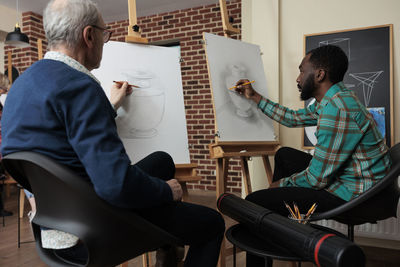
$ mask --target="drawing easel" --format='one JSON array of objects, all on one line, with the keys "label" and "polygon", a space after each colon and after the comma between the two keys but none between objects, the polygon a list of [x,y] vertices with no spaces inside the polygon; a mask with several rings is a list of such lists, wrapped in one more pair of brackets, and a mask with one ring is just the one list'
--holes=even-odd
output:
[{"label": "drawing easel", "polygon": [[13,81],[12,78],[12,53],[10,50],[8,53],[8,77],[10,84],[11,85]]},{"label": "drawing easel", "polygon": [[[215,141],[215,143],[209,144],[210,157],[217,160],[216,169],[216,196],[217,198],[226,191],[226,182],[228,177],[229,161],[232,158],[239,158],[243,177],[243,184],[246,195],[252,192],[251,188],[250,175],[248,164],[249,157],[262,157],[269,184],[272,182],[272,171],[268,156],[273,156],[279,147],[279,141],[251,141],[247,142],[237,141],[221,141],[218,134],[216,134]],[[234,27],[230,24],[225,0],[219,0],[224,34],[225,37],[229,38],[233,34],[239,34],[240,30]],[[224,239],[222,243],[218,267],[226,267],[225,257],[232,254],[234,250],[226,250],[226,244]],[[216,117],[216,111],[214,105],[214,114]],[[216,133],[218,129],[216,124]],[[209,75],[211,77],[210,72]]]},{"label": "drawing easel", "polygon": [[226,0],[219,0],[221,15],[222,19],[223,29],[225,37],[228,37],[233,34],[238,34],[240,33],[240,29],[234,28],[229,21],[229,18],[226,4]]},{"label": "drawing easel", "polygon": [[129,23],[128,30],[128,34],[125,38],[125,42],[136,43],[143,43],[145,44],[149,42],[146,38],[142,38],[139,31],[140,28],[137,24],[137,15],[136,4],[136,0],[128,0]]}]

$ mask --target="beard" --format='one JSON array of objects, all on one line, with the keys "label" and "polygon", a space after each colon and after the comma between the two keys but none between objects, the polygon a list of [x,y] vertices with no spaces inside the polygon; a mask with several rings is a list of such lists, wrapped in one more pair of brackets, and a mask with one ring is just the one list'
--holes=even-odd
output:
[{"label": "beard", "polygon": [[297,87],[301,90],[300,99],[304,101],[305,101],[313,97],[314,97],[314,93],[316,90],[316,88],[313,75],[309,75],[304,83],[303,87],[298,84]]}]

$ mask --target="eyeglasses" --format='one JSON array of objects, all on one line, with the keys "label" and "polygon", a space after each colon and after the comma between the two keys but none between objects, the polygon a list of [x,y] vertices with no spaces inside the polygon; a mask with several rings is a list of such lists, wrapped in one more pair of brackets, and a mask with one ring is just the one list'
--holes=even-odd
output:
[{"label": "eyeglasses", "polygon": [[103,31],[103,42],[106,43],[110,40],[112,33],[113,32],[107,29],[108,28],[103,28],[99,26],[95,25],[88,25],[93,27],[95,28]]}]

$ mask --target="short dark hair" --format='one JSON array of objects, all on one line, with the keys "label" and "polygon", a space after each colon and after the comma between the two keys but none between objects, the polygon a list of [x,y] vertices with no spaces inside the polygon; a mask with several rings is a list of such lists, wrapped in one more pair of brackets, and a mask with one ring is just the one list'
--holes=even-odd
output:
[{"label": "short dark hair", "polygon": [[332,45],[326,45],[311,50],[307,52],[307,55],[310,54],[309,62],[316,68],[320,68],[325,69],[328,75],[328,79],[334,84],[343,81],[344,76],[348,68],[348,59],[346,55],[340,47]]}]

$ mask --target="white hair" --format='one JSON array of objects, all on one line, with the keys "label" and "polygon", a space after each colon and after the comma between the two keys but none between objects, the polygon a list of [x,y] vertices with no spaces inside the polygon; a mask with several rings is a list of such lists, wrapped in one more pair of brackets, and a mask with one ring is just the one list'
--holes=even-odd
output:
[{"label": "white hair", "polygon": [[66,45],[67,47],[71,49],[77,46],[82,37],[83,28],[89,25],[95,25],[100,20],[100,14],[95,3],[90,0],[52,0],[47,5],[43,14],[43,20],[44,28],[49,48],[54,47],[60,44]]}]

